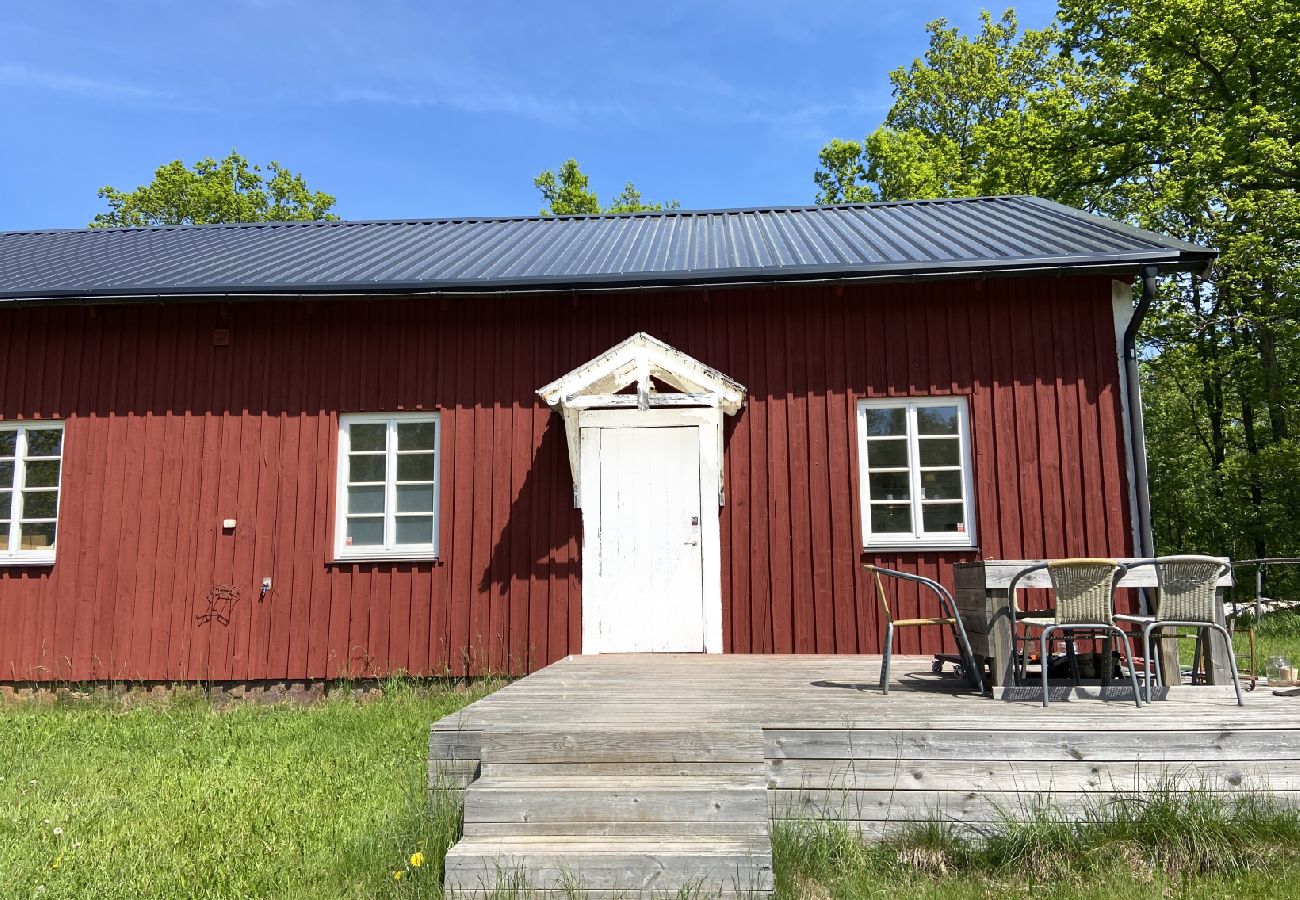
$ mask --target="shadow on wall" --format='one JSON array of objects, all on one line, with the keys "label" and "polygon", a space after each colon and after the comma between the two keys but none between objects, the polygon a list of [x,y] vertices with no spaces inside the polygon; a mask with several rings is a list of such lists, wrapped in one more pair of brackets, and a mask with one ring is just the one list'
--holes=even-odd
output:
[{"label": "shadow on wall", "polygon": [[524,480],[512,501],[503,527],[478,586],[482,592],[494,587],[501,593],[508,589],[512,581],[526,582],[568,579],[578,574],[580,565],[577,549],[581,543],[581,512],[570,504],[563,504],[557,498],[571,496],[572,485],[564,427],[560,416],[552,416],[547,422],[537,449],[525,470]]}]

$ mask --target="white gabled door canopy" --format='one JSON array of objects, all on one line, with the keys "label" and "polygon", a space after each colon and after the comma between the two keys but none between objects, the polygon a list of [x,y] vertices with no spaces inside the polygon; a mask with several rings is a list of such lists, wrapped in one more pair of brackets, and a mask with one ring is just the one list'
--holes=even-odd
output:
[{"label": "white gabled door canopy", "polygon": [[[559,411],[569,408],[631,408],[646,409],[659,407],[694,406],[718,407],[728,414],[735,414],[743,404],[746,391],[742,385],[665,343],[643,332],[638,332],[609,350],[538,390],[538,394],[550,407]],[[677,388],[677,392],[657,392],[651,378]],[[633,383],[637,385],[636,395],[619,393]]]},{"label": "white gabled door canopy", "polygon": [[[638,332],[600,355],[538,390],[537,394],[564,418],[575,493],[575,506],[581,506],[581,482],[579,413],[585,410],[641,410],[701,407],[733,416],[743,406],[746,394],[744,386],[714,369],[644,332]],[[720,421],[717,429],[718,455],[721,459],[721,416],[715,413]],[[635,393],[621,393],[632,384],[636,387]],[[676,390],[660,391],[659,383]]]}]

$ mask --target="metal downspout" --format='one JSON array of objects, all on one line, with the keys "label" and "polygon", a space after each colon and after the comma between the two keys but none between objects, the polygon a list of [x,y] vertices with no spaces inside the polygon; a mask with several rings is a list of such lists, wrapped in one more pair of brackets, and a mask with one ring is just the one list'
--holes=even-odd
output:
[{"label": "metal downspout", "polygon": [[1129,410],[1129,445],[1132,456],[1139,526],[1138,533],[1139,540],[1138,557],[1149,558],[1155,555],[1151,516],[1149,482],[1143,413],[1136,346],[1138,333],[1155,295],[1157,267],[1145,265],[1141,270],[1141,296],[1123,336],[1123,349],[1125,361],[1125,379]]}]

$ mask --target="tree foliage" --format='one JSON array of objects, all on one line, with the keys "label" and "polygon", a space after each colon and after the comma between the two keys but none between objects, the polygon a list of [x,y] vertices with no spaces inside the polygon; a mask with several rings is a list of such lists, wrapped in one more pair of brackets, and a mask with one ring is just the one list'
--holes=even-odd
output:
[{"label": "tree foliage", "polygon": [[926,25],[930,45],[924,57],[889,73],[895,100],[883,124],[860,141],[834,139],[822,149],[815,177],[818,203],[859,202],[907,198],[1009,194],[1034,194],[1080,203],[1079,185],[1087,179],[1072,156],[1050,152],[1062,131],[1097,91],[1096,83],[1072,56],[1061,53],[1056,26],[1020,32],[1014,11],[1008,10],[997,20],[983,11],[980,33],[968,38],[941,18]]},{"label": "tree foliage", "polygon": [[[1149,357],[1146,376],[1151,418],[1181,420],[1181,429],[1152,433],[1151,456],[1183,461],[1152,481],[1153,511],[1160,534],[1184,534],[1186,546],[1208,546],[1240,556],[1300,550],[1300,485],[1295,475],[1300,448],[1295,436],[1300,367],[1300,68],[1294,46],[1300,34],[1300,10],[1294,4],[1260,0],[1062,0],[1063,46],[1109,86],[1075,139],[1092,151],[1098,176],[1113,185],[1112,210],[1143,224],[1218,248],[1221,254],[1210,282],[1166,278],[1147,332]],[[1200,485],[1190,505],[1186,494],[1191,483]]]},{"label": "tree foliage", "polygon": [[97,194],[108,202],[109,210],[96,215],[90,224],[93,228],[270,221],[301,221],[335,219],[330,210],[335,202],[335,196],[310,190],[301,174],[292,172],[273,160],[265,168],[251,164],[236,151],[219,161],[207,157],[195,163],[192,170],[178,159],[160,166],[151,182],[130,191],[122,191],[110,186],[102,187]]},{"label": "tree foliage", "polygon": [[654,203],[645,200],[631,181],[627,181],[622,191],[608,206],[602,208],[596,192],[589,187],[589,178],[581,169],[576,159],[569,159],[562,164],[558,172],[545,170],[535,178],[534,185],[540,192],[546,204],[541,210],[541,215],[593,215],[602,213],[624,213],[675,209],[679,207],[678,201]]},{"label": "tree foliage", "polygon": [[979,33],[967,38],[941,20],[929,24],[930,43],[924,58],[891,73],[895,100],[883,124],[861,142],[837,140],[823,146],[814,178],[820,202],[1029,192],[1085,207],[1221,250],[1211,277],[1164,277],[1143,334],[1143,371],[1154,522],[1161,549],[1204,550],[1243,556],[1300,552],[1300,455],[1296,416],[1300,393],[1300,59],[1300,7],[1280,0],[1061,0],[1058,21],[1039,31],[1020,31],[1010,10],[997,21],[985,13]]}]

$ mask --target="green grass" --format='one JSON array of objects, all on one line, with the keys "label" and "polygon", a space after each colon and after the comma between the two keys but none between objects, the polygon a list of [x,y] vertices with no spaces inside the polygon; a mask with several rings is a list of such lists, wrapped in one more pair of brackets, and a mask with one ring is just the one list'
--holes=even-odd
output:
[{"label": "green grass", "polygon": [[[13,705],[0,711],[0,897],[129,898],[383,898],[440,897],[442,854],[459,835],[460,810],[454,793],[426,794],[427,725],[484,693],[394,680],[382,699],[361,703],[345,693],[315,706],[213,705],[201,696],[135,706],[109,700]],[[867,845],[836,824],[780,821],[773,828],[779,900],[851,900],[879,896],[932,900],[984,897],[1120,900],[1154,897],[1300,897],[1300,815],[1253,794],[1230,802],[1220,793],[1171,789],[1097,806],[1079,823],[1064,820],[1049,804],[1006,820],[975,842],[940,827],[916,828],[887,844]],[[506,884],[500,895],[527,897],[527,888]],[[415,868],[408,859],[423,852],[425,864]]]},{"label": "green grass", "polygon": [[[445,800],[431,808],[426,789],[427,726],[484,693],[393,681],[382,699],[362,703],[346,694],[311,707],[238,705],[216,708],[202,696],[129,708],[110,701],[14,704],[0,712],[0,896],[131,898],[223,897],[399,897],[436,895],[443,852],[459,833],[459,808]],[[412,868],[408,857],[421,850],[427,863]]]},{"label": "green grass", "polygon": [[1171,897],[1204,898],[1232,896],[1241,900],[1296,896],[1300,889],[1300,814],[1261,795],[1246,794],[1234,800],[1215,792],[1170,785],[1147,795],[1125,797],[1092,806],[1078,822],[1064,818],[1049,802],[1007,818],[984,834],[961,836],[940,825],[917,826],[882,844],[862,844],[848,827],[832,822],[787,821],[775,823],[773,837],[778,899],[783,900],[845,900],[881,896],[927,900],[976,897],[1010,897],[1101,900]]}]

